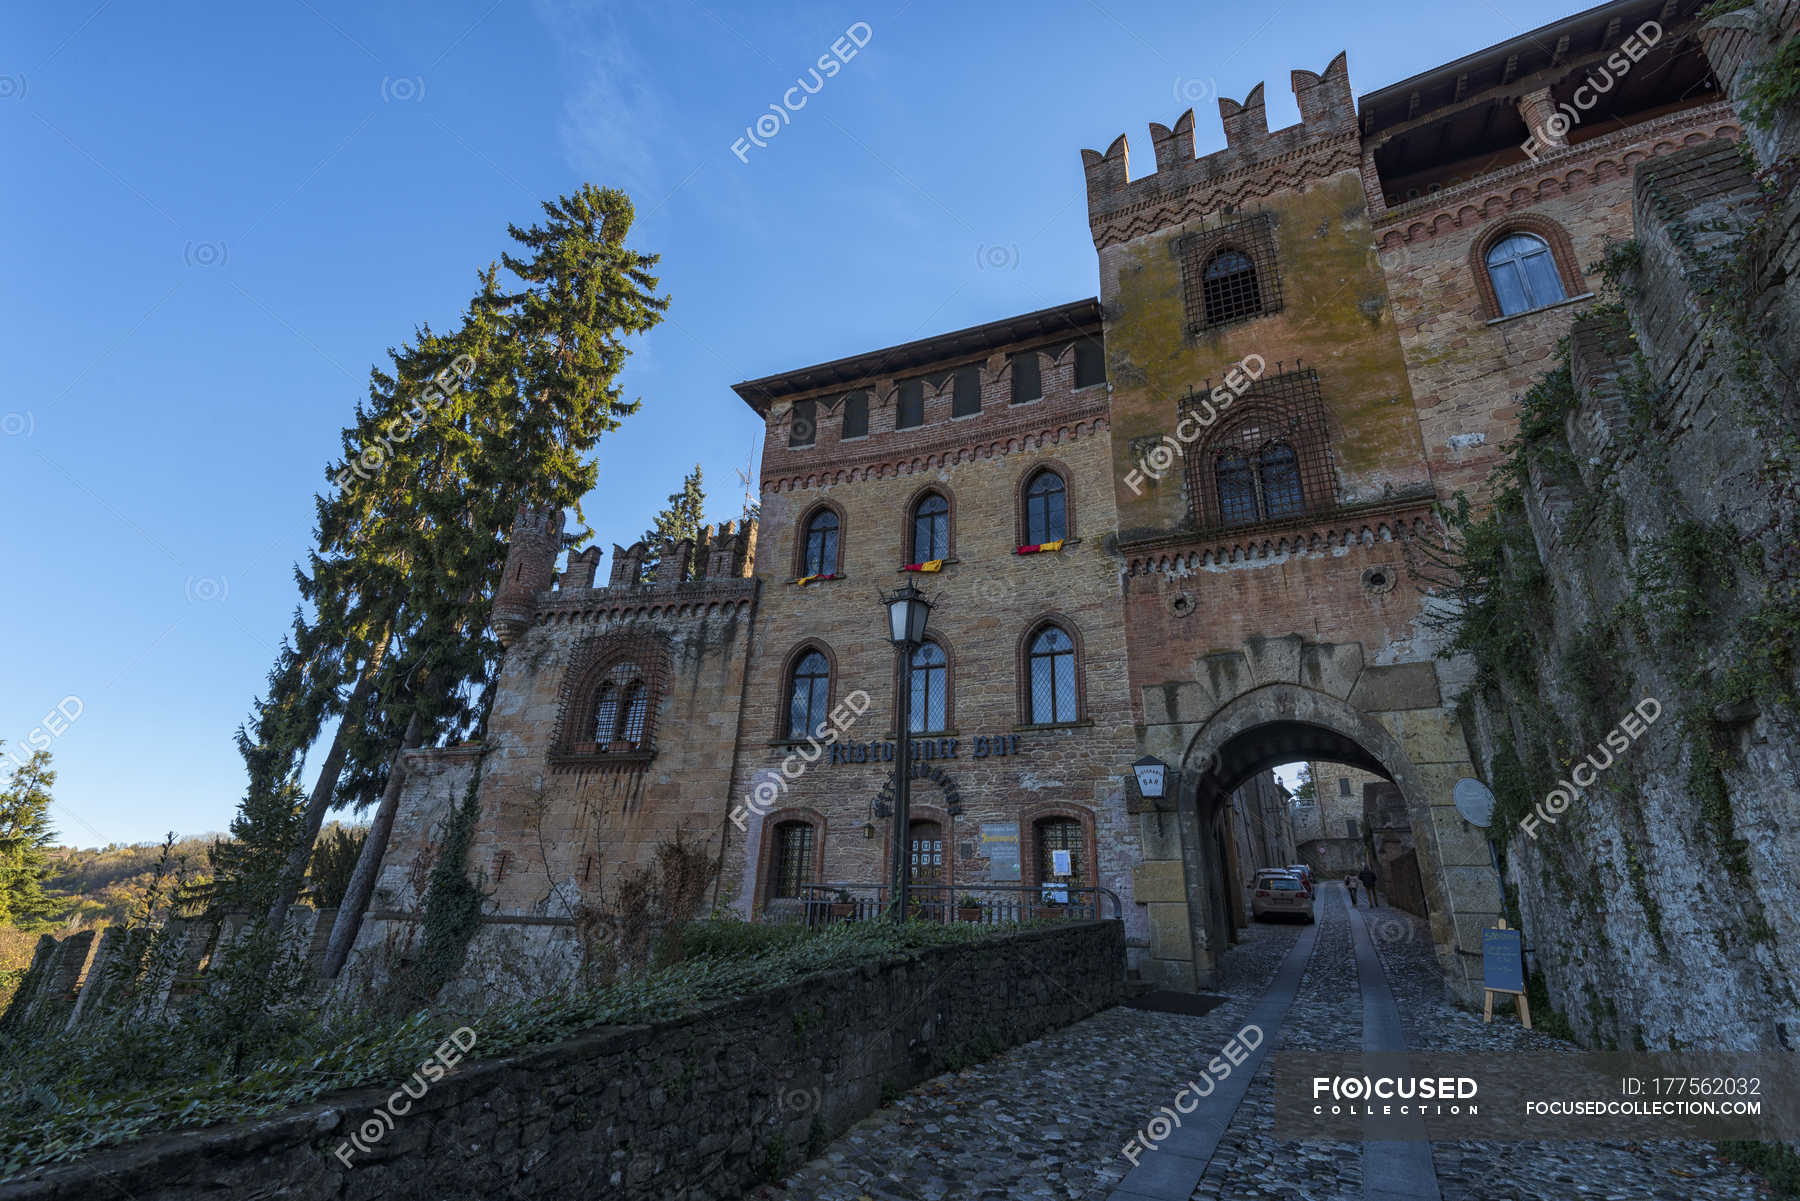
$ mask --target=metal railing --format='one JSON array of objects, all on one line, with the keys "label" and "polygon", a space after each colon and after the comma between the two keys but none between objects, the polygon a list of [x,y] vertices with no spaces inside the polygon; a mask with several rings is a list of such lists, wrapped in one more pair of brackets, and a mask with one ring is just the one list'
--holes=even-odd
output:
[{"label": "metal railing", "polygon": [[[1075,885],[974,884],[950,885],[912,882],[909,886],[911,917],[917,920],[978,923],[991,925],[1041,919],[1121,920],[1123,907],[1117,894],[1103,887]],[[842,921],[872,921],[887,918],[891,906],[889,885],[846,882],[822,882],[800,886],[804,921],[810,929]],[[976,902],[972,905],[962,904],[965,899]]]}]

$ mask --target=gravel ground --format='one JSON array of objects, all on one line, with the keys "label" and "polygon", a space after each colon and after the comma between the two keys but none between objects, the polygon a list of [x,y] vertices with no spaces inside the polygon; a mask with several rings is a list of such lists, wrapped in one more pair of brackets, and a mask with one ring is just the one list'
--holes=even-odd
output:
[{"label": "gravel ground", "polygon": [[[761,1201],[1102,1201],[1130,1169],[1121,1148],[1242,1025],[1304,926],[1257,923],[1221,964],[1221,988],[1230,1000],[1200,1018],[1117,1007],[964,1071],[937,1077],[860,1122],[785,1181],[752,1194]],[[1696,1144],[1525,1144],[1442,1142],[1432,1146],[1443,1201],[1752,1201],[1767,1197],[1751,1176]],[[1251,1084],[1193,1197],[1196,1201],[1362,1201],[1362,1158],[1358,1144],[1274,1141],[1272,1067],[1268,1061]],[[1413,1048],[1450,1051],[1575,1050],[1572,1044],[1497,1018],[1491,1026],[1447,1001],[1426,924],[1396,909],[1363,910]],[[1321,896],[1319,936],[1293,1004],[1274,1040],[1274,1049],[1361,1047],[1361,1002],[1350,930],[1341,892],[1328,888]]]}]

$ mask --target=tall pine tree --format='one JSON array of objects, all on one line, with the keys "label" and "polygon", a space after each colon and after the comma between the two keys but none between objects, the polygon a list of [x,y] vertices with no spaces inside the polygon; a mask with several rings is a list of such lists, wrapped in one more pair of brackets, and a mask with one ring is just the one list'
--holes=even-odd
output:
[{"label": "tall pine tree", "polygon": [[[682,489],[668,497],[669,504],[657,514],[650,529],[642,537],[647,547],[639,582],[649,582],[675,544],[683,539],[698,541],[704,522],[705,497],[700,464],[696,464],[692,473],[684,477]],[[686,579],[698,577],[701,566],[697,556],[689,562]]]},{"label": "tall pine tree", "polygon": [[50,767],[51,753],[41,748],[14,770],[6,788],[0,791],[0,923],[23,927],[49,919],[55,909],[43,890],[43,881],[50,869],[48,849],[55,836],[48,816],[56,774]]}]

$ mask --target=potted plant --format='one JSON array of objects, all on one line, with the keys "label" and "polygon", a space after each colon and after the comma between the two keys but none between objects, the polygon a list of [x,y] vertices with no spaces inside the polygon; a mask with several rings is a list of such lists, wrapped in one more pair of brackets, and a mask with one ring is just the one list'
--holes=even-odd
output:
[{"label": "potted plant", "polygon": [[979,901],[972,893],[965,893],[957,899],[956,915],[957,921],[970,922],[979,922],[982,917],[982,909]]},{"label": "potted plant", "polygon": [[839,888],[830,907],[830,917],[835,920],[851,918],[854,914],[856,906],[852,897],[847,889]]}]

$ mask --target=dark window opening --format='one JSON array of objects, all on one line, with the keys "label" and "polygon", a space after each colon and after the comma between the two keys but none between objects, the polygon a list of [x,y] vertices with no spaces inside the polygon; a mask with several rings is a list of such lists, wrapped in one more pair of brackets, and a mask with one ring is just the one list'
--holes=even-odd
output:
[{"label": "dark window opening", "polygon": [[1255,267],[1250,258],[1239,251],[1226,249],[1218,252],[1207,264],[1204,272],[1203,293],[1206,326],[1212,327],[1232,322],[1256,315],[1262,311],[1261,291]]},{"label": "dark window opening", "polygon": [[814,842],[813,826],[803,822],[785,822],[775,829],[775,853],[772,867],[770,893],[771,898],[796,898],[801,896],[803,887],[811,881]]},{"label": "dark window opening", "polygon": [[1249,458],[1235,448],[1221,452],[1217,458],[1215,472],[1221,522],[1226,525],[1250,523],[1303,513],[1306,509],[1297,456],[1292,446],[1283,441],[1266,445]]},{"label": "dark window opening", "polygon": [[859,391],[848,395],[845,399],[841,438],[846,439],[863,437],[868,434],[868,398],[866,393]]},{"label": "dark window opening", "polygon": [[924,424],[923,380],[911,380],[900,383],[896,419],[896,429],[906,429],[916,427]]},{"label": "dark window opening", "polygon": [[1042,398],[1041,374],[1038,353],[1033,350],[1014,355],[1011,360],[1011,403],[1017,404],[1036,400]]},{"label": "dark window opening", "polygon": [[972,416],[981,412],[981,398],[980,367],[969,366],[957,370],[954,377],[954,385],[952,415],[956,417]]},{"label": "dark window opening", "polygon": [[794,402],[790,425],[789,448],[809,447],[815,444],[816,437],[816,402],[811,400]]},{"label": "dark window opening", "polygon": [[1098,339],[1086,339],[1076,343],[1074,361],[1074,386],[1079,389],[1106,382],[1103,346]]}]

